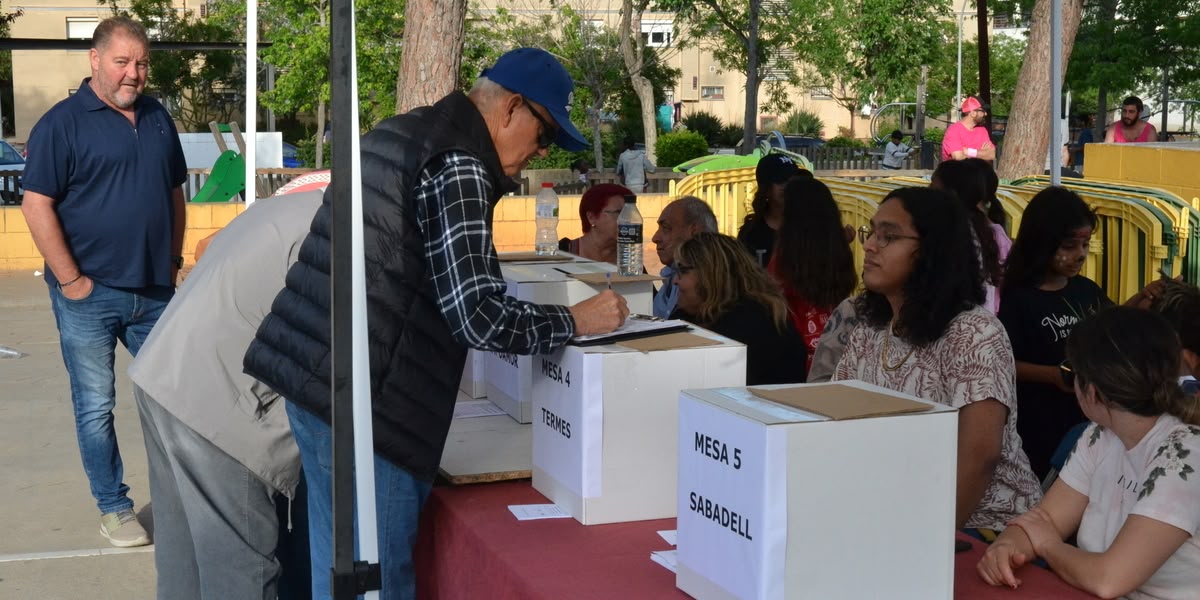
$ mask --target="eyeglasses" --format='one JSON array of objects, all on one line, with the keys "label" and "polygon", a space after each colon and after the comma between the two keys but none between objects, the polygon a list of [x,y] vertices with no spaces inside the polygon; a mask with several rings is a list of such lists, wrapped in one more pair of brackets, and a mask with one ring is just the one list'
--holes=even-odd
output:
[{"label": "eyeglasses", "polygon": [[886,247],[896,240],[904,239],[919,240],[920,238],[916,236],[903,235],[889,232],[878,232],[869,225],[863,225],[858,230],[858,238],[864,246],[870,238],[875,237],[877,247],[881,249]]},{"label": "eyeglasses", "polygon": [[538,135],[537,142],[539,148],[545,149],[553,143],[558,134],[558,127],[548,122],[543,118],[529,101],[523,96],[520,97],[524,105],[540,124],[541,128]]},{"label": "eyeglasses", "polygon": [[1060,375],[1065,386],[1070,388],[1074,388],[1075,374],[1069,362],[1064,360],[1059,366]]}]

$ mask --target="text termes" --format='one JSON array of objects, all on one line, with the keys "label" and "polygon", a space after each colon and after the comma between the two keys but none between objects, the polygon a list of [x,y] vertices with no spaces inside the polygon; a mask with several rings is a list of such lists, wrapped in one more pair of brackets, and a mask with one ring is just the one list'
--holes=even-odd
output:
[{"label": "text termes", "polygon": [[569,440],[571,437],[571,426],[570,422],[542,407],[543,424],[556,431]]}]

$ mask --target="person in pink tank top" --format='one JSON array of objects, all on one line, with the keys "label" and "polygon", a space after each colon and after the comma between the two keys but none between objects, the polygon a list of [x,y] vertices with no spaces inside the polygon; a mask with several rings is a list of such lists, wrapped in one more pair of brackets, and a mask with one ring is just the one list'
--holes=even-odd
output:
[{"label": "person in pink tank top", "polygon": [[1157,141],[1157,132],[1154,126],[1147,122],[1141,121],[1140,117],[1144,107],[1141,99],[1135,96],[1130,96],[1123,101],[1120,120],[1111,124],[1106,132],[1105,143],[1139,143]]}]

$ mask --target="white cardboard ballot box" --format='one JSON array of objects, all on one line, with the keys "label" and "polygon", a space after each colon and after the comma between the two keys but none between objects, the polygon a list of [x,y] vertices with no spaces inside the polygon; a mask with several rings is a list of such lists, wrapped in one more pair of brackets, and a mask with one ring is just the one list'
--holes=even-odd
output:
[{"label": "white cardboard ballot box", "polygon": [[[679,392],[683,389],[745,384],[746,347],[735,341],[698,328],[689,332],[599,346],[568,346],[552,354],[534,358],[536,367],[532,385],[533,405],[533,487],[585,525],[674,517]],[[643,352],[630,347],[663,348]]]},{"label": "white cardboard ballot box", "polygon": [[485,363],[488,353],[470,348],[468,352],[459,388],[461,392],[471,398],[477,399],[486,398],[487,394],[485,372]]},{"label": "white cardboard ballot box", "polygon": [[685,391],[679,406],[678,544],[677,586],[698,600],[874,598],[926,600],[949,599],[953,596],[957,410],[860,382],[755,387],[782,393],[788,404],[769,401],[746,388]]},{"label": "white cardboard ballot box", "polygon": [[[594,274],[613,273],[616,278],[616,266],[606,263],[587,261],[533,264],[501,264],[509,295],[521,300],[537,303],[570,306],[600,293],[608,284],[590,284],[573,278],[571,274]],[[531,423],[531,386],[535,357],[503,353],[487,353],[484,362],[487,397],[520,423]],[[626,299],[629,310],[633,313],[648,314],[652,313],[653,283],[648,279],[624,282],[615,278],[611,287]]]}]

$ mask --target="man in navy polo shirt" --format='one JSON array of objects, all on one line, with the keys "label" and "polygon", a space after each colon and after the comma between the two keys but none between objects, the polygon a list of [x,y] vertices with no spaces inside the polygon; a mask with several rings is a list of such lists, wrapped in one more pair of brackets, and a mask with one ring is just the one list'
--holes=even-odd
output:
[{"label": "man in navy polo shirt", "polygon": [[29,138],[22,210],[36,244],[46,262],[45,276],[60,337],[62,354],[70,380],[77,437],[85,473],[101,513],[101,533],[116,547],[148,545],[150,538],[138,522],[123,477],[123,468],[111,412],[115,404],[114,349],[118,340],[135,356],[172,295],[181,257],[185,214],[182,186],[187,172],[178,134],[170,116],[156,100],[141,95],[147,81],[149,44],[144,26],[126,17],[113,17],[97,25],[89,55],[92,76],[84,80],[75,94],[53,106],[34,127]]}]

